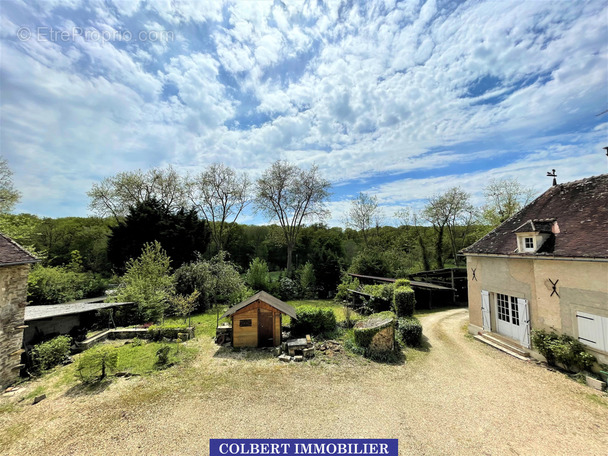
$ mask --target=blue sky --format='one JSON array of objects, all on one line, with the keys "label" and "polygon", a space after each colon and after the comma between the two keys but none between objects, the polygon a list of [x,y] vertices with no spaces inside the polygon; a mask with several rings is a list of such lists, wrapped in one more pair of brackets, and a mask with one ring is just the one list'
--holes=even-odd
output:
[{"label": "blue sky", "polygon": [[[274,161],[283,158],[306,168],[315,162],[333,185],[330,225],[340,225],[351,198],[361,191],[377,195],[387,218],[404,205],[418,210],[429,197],[458,184],[472,194],[474,203],[481,204],[483,187],[490,178],[514,178],[540,192],[551,184],[545,173],[554,167],[561,182],[608,172],[608,163],[601,147],[608,146],[608,114],[597,116],[608,108],[608,4],[604,1],[519,1],[515,2],[395,1],[302,2],[222,1],[203,2],[114,0],[29,2],[6,0],[0,1],[0,154],[7,159],[23,199],[15,210],[47,216],[87,216],[87,191],[102,178],[124,171],[172,165],[185,175],[218,161],[257,176]],[[241,222],[262,223],[261,217],[246,213]]]}]

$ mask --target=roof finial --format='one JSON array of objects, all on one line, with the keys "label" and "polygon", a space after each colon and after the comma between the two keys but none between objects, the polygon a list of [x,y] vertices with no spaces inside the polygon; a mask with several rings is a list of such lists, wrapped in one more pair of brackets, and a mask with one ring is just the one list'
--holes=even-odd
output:
[{"label": "roof finial", "polygon": [[556,170],[554,169],[552,169],[552,172],[547,172],[547,176],[549,177],[553,177],[553,181],[552,185],[555,186],[557,185],[556,176],[557,178]]},{"label": "roof finial", "polygon": [[606,155],[608,158],[608,147],[603,147],[604,150],[606,150]]}]

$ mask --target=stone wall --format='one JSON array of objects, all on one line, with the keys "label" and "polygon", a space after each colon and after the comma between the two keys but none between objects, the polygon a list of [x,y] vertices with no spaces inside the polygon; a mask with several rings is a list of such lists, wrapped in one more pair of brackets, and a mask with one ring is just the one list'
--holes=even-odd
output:
[{"label": "stone wall", "polygon": [[0,267],[0,388],[4,388],[12,383],[17,379],[19,374],[22,349],[25,307],[27,303],[27,280],[30,264]]}]

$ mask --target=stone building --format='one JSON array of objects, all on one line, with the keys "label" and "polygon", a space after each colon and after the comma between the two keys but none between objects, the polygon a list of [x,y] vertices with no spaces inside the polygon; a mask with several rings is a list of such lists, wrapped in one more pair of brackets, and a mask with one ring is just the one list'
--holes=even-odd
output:
[{"label": "stone building", "polygon": [[474,334],[496,336],[501,340],[507,339],[514,348],[531,352],[531,329],[553,330],[577,338],[602,362],[608,362],[608,174],[567,183],[555,185],[483,238],[463,251],[467,258],[470,324],[469,331]]},{"label": "stone building", "polygon": [[25,328],[24,321],[25,308],[27,303],[27,282],[30,265],[39,261],[16,243],[0,233],[0,389],[10,385],[18,377],[21,366],[20,361],[22,352],[23,332]]}]

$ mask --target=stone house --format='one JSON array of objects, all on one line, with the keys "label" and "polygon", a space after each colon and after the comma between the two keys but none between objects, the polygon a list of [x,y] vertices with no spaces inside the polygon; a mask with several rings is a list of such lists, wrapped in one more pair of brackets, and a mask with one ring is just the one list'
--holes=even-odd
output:
[{"label": "stone house", "polygon": [[38,260],[9,238],[0,233],[0,388],[5,387],[15,381],[22,366],[20,362],[22,352],[23,332],[25,328],[24,321],[25,308],[27,304],[27,282],[30,266]]},{"label": "stone house", "polygon": [[468,297],[470,321],[469,333],[498,335],[498,339],[526,352],[532,352],[530,336],[533,329],[553,330],[570,335],[581,341],[600,362],[608,363],[608,173],[568,183],[555,185],[487,235],[463,251],[467,259]]}]

